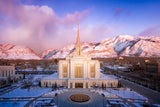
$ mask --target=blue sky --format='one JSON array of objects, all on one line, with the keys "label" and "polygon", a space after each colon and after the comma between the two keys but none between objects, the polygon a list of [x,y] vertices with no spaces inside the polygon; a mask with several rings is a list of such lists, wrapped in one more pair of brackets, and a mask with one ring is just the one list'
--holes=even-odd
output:
[{"label": "blue sky", "polygon": [[72,14],[76,11],[90,10],[88,17],[84,20],[84,23],[87,23],[91,25],[103,24],[107,26],[113,30],[116,26],[120,26],[119,27],[118,31],[114,31],[116,32],[110,35],[112,36],[116,36],[122,33],[123,34],[127,34],[136,35],[138,34],[145,29],[152,26],[155,26],[160,23],[160,0],[35,0],[28,2],[23,2],[22,0],[22,3],[32,5],[37,5],[41,6],[43,5],[47,5],[52,8],[59,17],[63,17],[64,16],[68,13]]},{"label": "blue sky", "polygon": [[[37,40],[41,41],[41,45],[43,49],[52,48],[60,48],[67,44],[75,42],[76,35],[77,21],[81,22],[80,23],[80,36],[82,41],[94,42],[98,42],[106,38],[112,38],[119,35],[127,35],[138,36],[136,35],[145,36],[160,36],[160,0],[0,0],[0,24],[1,22],[0,28],[1,34],[0,32],[1,43],[5,43],[7,42],[15,44],[22,44],[32,47],[28,44],[32,44],[33,48],[37,49],[37,45],[35,45],[40,43],[39,42],[33,43],[33,41]],[[31,41],[31,43],[25,42],[26,40]],[[18,35],[25,35],[23,36],[16,36]],[[63,44],[57,44],[61,42]]]}]

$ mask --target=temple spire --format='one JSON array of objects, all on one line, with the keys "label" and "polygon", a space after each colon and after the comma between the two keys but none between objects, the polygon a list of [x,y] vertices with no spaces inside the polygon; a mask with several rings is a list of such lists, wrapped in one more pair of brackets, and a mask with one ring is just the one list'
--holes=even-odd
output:
[{"label": "temple spire", "polygon": [[77,55],[80,55],[81,53],[81,46],[79,34],[79,22],[77,23],[78,25],[77,36],[76,47],[76,51]]}]

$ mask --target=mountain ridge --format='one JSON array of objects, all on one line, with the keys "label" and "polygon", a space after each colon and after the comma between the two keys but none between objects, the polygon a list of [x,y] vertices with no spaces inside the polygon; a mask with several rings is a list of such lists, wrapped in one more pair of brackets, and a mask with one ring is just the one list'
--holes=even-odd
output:
[{"label": "mountain ridge", "polygon": [[0,44],[0,59],[27,59],[25,60],[32,59],[41,59],[41,57],[30,48],[27,47],[22,45],[18,45],[6,44]]},{"label": "mountain ridge", "polygon": [[[82,42],[81,45],[82,51],[87,54],[93,58],[104,58],[122,56],[128,56],[135,57],[133,56],[145,57],[159,57],[160,55],[160,37],[156,36],[150,36],[146,37],[140,36],[120,35],[111,39],[105,39],[99,42],[95,43],[86,42]],[[48,49],[44,51],[40,54],[39,55],[30,48],[29,48],[25,46],[8,44],[0,44],[0,59],[49,59],[60,58],[64,58],[75,50],[75,44],[72,43],[72,44],[67,45],[60,49]]]}]

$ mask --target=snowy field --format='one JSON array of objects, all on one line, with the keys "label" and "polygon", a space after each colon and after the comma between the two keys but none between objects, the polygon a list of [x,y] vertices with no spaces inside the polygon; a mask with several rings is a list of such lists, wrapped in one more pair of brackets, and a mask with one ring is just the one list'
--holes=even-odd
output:
[{"label": "snowy field", "polygon": [[[38,86],[36,87],[38,88],[34,87],[23,89],[20,87],[13,90],[0,96],[0,107],[22,107],[26,104],[32,99],[33,99],[32,97],[37,97],[43,95],[45,93],[47,93],[51,91],[51,88],[42,88]],[[34,82],[34,83],[39,81],[42,78],[47,76],[49,75],[27,75],[26,78],[28,78],[33,77],[30,80]],[[1,100],[4,98],[9,98],[9,99],[5,101],[6,100]],[[30,97],[32,98],[24,98],[23,100],[23,97]],[[6,88],[1,89],[3,90]]]},{"label": "snowy field", "polygon": [[29,102],[27,101],[13,101],[15,102],[11,101],[9,102],[0,102],[0,107],[22,107],[27,103]]},{"label": "snowy field", "polygon": [[121,89],[117,90],[111,89],[105,89],[108,91],[112,93],[117,95],[118,96],[123,98],[136,99],[147,100],[147,98],[141,95],[134,91],[127,90]]},{"label": "snowy field", "polygon": [[2,98],[9,97],[37,97],[49,91],[51,91],[51,88],[44,88],[30,89],[24,89],[18,88],[14,90],[13,90],[8,93],[4,94],[0,96],[1,98],[4,97]]},{"label": "snowy field", "polygon": [[[37,97],[41,95],[50,91],[51,91],[51,88],[44,88],[30,89],[26,89],[16,88],[18,89],[13,90],[8,93],[4,94],[0,96],[0,100],[2,98],[7,98],[20,97]],[[19,98],[15,99],[15,102],[13,98],[13,101],[0,101],[0,107],[22,107],[30,101],[23,101],[23,99],[20,100],[22,101],[18,101],[18,99]]]}]

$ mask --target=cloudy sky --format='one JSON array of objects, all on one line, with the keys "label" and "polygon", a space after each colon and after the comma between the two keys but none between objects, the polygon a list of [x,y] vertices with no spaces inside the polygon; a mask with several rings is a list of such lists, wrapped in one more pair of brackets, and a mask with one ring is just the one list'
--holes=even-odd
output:
[{"label": "cloudy sky", "polygon": [[16,45],[25,45],[31,48],[37,52],[41,52],[44,50],[51,48],[61,48],[66,45],[75,42],[77,33],[77,23],[79,20],[80,26],[80,37],[82,42],[98,42],[106,38],[112,38],[119,35],[129,35],[138,36],[136,35],[145,36],[160,36],[160,0],[0,0],[0,44],[8,43]]}]

